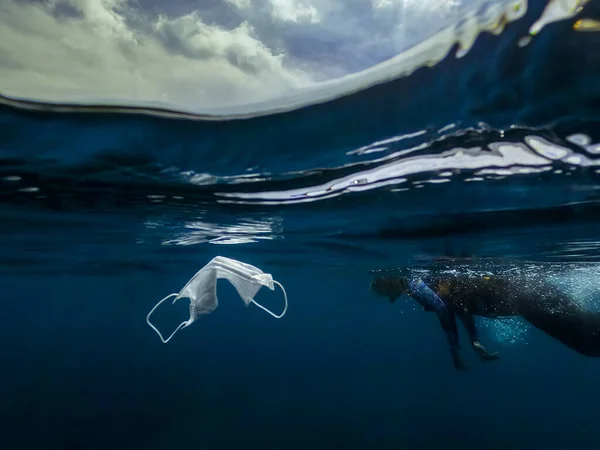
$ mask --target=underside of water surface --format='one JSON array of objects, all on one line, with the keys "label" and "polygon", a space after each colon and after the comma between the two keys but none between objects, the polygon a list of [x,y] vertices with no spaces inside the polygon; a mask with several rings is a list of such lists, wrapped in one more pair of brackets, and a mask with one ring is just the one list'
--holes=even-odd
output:
[{"label": "underside of water surface", "polygon": [[[0,110],[0,186],[7,248],[0,258],[6,269],[40,269],[46,265],[28,264],[58,249],[67,270],[86,270],[81,261],[102,265],[123,262],[119,252],[74,252],[74,242],[84,248],[108,245],[144,254],[177,253],[209,244],[229,244],[227,251],[276,252],[280,260],[298,261],[297,255],[330,248],[328,262],[367,268],[407,262],[418,255],[453,256],[464,254],[515,256],[536,259],[595,260],[598,203],[600,72],[599,33],[580,31],[582,20],[593,21],[598,7],[592,2],[561,20],[550,21],[559,9],[541,3],[525,8],[498,32],[485,31],[516,7],[499,3],[498,8],[474,10],[478,21],[460,24],[485,30],[458,57],[466,31],[432,36],[420,52],[430,52],[444,42],[447,56],[429,67],[418,67],[415,57],[410,75],[403,75],[405,52],[389,65],[381,81],[366,73],[339,85],[337,96],[323,103],[314,93],[302,94],[314,102],[275,114],[240,117],[197,116],[131,108],[67,107],[4,100]],[[356,262],[350,251],[372,255]],[[33,230],[42,231],[40,244],[30,237]],[[458,35],[462,43],[451,46]],[[141,264],[153,264],[149,256]]]}]

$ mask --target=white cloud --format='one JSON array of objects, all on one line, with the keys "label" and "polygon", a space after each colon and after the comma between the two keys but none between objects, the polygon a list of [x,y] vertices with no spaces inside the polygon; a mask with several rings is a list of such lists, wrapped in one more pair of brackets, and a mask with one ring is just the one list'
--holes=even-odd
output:
[{"label": "white cloud", "polygon": [[375,15],[379,17],[390,16],[394,17],[394,25],[387,30],[387,37],[390,43],[393,43],[395,49],[399,51],[431,34],[431,31],[436,31],[458,20],[461,8],[467,7],[471,8],[481,0],[371,0]]},{"label": "white cloud", "polygon": [[252,6],[251,0],[225,0],[228,2],[236,6],[241,9],[246,9]]},{"label": "white cloud", "polygon": [[[281,56],[269,49],[254,36],[252,27],[245,23],[229,31],[214,25],[207,25],[194,13],[171,19],[160,17],[151,21],[153,32],[128,26],[124,0],[59,0],[44,4],[20,3],[8,0],[0,3],[0,91],[5,95],[54,101],[70,101],[99,99],[130,102],[164,102],[199,111],[264,100],[311,82],[308,74],[284,68]],[[61,5],[71,6],[75,17],[56,17],[56,8]]]},{"label": "white cloud", "polygon": [[175,39],[179,51],[187,56],[201,60],[215,60],[228,61],[233,66],[241,69],[247,73],[257,73],[266,74],[283,72],[282,61],[282,55],[276,55],[253,36],[253,28],[245,21],[233,30],[225,30],[218,27],[204,24],[198,14],[192,13],[179,18],[171,19],[160,17],[154,25],[154,29],[159,35],[163,34]]},{"label": "white cloud", "polygon": [[273,15],[280,20],[291,22],[302,22],[304,21],[312,23],[317,23],[321,20],[318,12],[314,5],[310,4],[305,0],[270,0],[273,8]]},{"label": "white cloud", "polygon": [[456,8],[463,4],[468,2],[457,0],[371,0],[372,4],[375,9],[383,9],[392,8],[405,9],[413,11],[418,10],[425,12],[436,14],[443,13]]},{"label": "white cloud", "polygon": [[98,0],[94,1],[84,0],[53,0],[48,4],[51,6],[69,5],[80,11],[83,16],[91,27],[100,35],[107,38],[115,37],[133,40],[133,34],[128,28],[123,17],[117,12],[124,8],[127,3],[123,0]]}]

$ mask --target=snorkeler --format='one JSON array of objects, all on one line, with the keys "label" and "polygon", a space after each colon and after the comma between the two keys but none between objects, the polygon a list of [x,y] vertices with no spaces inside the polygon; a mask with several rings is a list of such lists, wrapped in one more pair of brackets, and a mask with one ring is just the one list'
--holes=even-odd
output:
[{"label": "snorkeler", "polygon": [[460,357],[456,316],[463,322],[468,334],[473,348],[483,360],[488,361],[498,359],[497,353],[489,353],[480,342],[475,324],[474,316],[492,318],[518,316],[522,317],[534,326],[581,354],[591,357],[600,357],[600,313],[586,311],[569,296],[558,288],[550,284],[541,277],[533,278],[452,273],[441,275],[429,275],[425,277],[378,276],[371,282],[371,290],[381,295],[387,296],[393,304],[404,293],[419,303],[426,311],[435,312],[446,334],[455,367],[462,370],[466,368]]}]

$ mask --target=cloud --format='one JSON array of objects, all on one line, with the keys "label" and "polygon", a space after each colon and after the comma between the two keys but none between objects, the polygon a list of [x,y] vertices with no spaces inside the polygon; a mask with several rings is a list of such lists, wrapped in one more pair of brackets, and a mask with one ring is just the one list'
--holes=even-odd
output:
[{"label": "cloud", "polygon": [[251,0],[225,0],[228,2],[232,4],[241,9],[245,9],[250,8],[251,4]]},{"label": "cloud", "polygon": [[[255,37],[253,28],[245,22],[231,30],[204,23],[199,15],[193,12],[176,18],[160,16],[144,21],[144,26],[131,26],[141,18],[133,16],[123,0],[76,0],[39,3],[19,3],[9,0],[0,5],[0,93],[13,96],[63,101],[100,99],[131,102],[165,102],[197,110],[228,106],[263,100],[310,83],[312,78],[302,71],[284,68],[281,55],[268,48]],[[65,5],[69,7],[70,13],[64,15]]]},{"label": "cloud", "polygon": [[197,112],[210,112],[277,98],[304,87],[366,69],[390,58],[459,18],[462,11],[481,4],[483,0],[206,0],[199,1],[177,0],[166,2],[158,0],[1,0],[0,5],[0,92],[10,96],[62,102],[74,101],[140,104],[159,104]]},{"label": "cloud", "polygon": [[272,8],[273,8],[272,13],[275,18],[288,22],[301,22],[320,23],[320,17],[318,12],[314,5],[302,0],[271,0]]},{"label": "cloud", "polygon": [[174,20],[160,16],[154,25],[154,29],[162,42],[166,43],[171,55],[179,54],[191,60],[210,61],[226,61],[232,66],[249,75],[265,75],[282,73],[281,55],[273,54],[273,52],[253,36],[253,29],[247,22],[243,22],[233,30],[225,30],[218,27],[204,24],[197,13],[192,13]]}]

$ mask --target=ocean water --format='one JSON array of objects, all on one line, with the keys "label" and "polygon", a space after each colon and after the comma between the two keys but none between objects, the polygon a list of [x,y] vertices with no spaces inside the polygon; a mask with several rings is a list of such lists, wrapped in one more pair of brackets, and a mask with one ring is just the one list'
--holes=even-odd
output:
[{"label": "ocean water", "polygon": [[[407,301],[390,303],[370,293],[371,278],[383,272],[467,268],[495,273],[515,272],[542,273],[592,310],[600,310],[600,38],[593,21],[600,20],[600,2],[587,1],[575,15],[539,26],[547,2],[531,2],[499,32],[483,32],[458,59],[459,44],[437,62],[391,77],[388,72],[378,82],[356,82],[342,95],[261,115],[202,116],[128,107],[60,107],[3,99],[0,105],[0,254],[1,318],[0,449],[305,449],[531,449],[593,448],[599,440],[600,360],[579,355],[517,318],[500,320],[478,319],[484,345],[500,354],[500,360],[484,364],[473,355],[460,329],[468,371],[455,371],[436,318]],[[247,308],[229,283],[218,281],[219,308],[163,344],[145,321],[148,311],[167,294],[179,291],[201,267],[218,254],[258,266],[284,285],[289,299],[288,313],[278,321],[252,305]],[[188,303],[184,300],[162,305],[153,318],[165,335],[188,317]],[[277,313],[282,309],[281,291],[263,288],[256,298]]]}]

